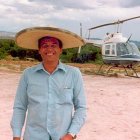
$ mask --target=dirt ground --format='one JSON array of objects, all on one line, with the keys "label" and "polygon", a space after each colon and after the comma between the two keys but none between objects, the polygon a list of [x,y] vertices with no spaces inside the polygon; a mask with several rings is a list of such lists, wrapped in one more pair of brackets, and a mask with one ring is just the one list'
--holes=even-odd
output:
[{"label": "dirt ground", "polygon": [[[78,140],[140,140],[140,78],[124,77],[108,77],[93,75],[87,75],[83,74],[84,84],[86,93],[87,101],[87,119],[85,124],[78,135]],[[17,86],[19,78],[21,74],[20,72],[12,72],[3,68],[0,71],[0,77],[1,81],[0,86],[1,91],[0,96],[0,140],[12,140],[12,134],[10,126],[10,121],[12,113],[12,109],[15,93]]]}]

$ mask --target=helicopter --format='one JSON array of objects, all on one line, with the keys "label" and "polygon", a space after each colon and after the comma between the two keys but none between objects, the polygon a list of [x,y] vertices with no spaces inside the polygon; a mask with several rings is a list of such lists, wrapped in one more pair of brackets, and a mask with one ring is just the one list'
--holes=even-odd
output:
[{"label": "helicopter", "polygon": [[[88,29],[89,31],[89,35],[87,39],[86,38],[86,43],[88,44],[92,44],[96,46],[100,46],[101,48],[103,63],[100,67],[98,71],[98,73],[100,72],[104,64],[106,64],[110,66],[108,70],[107,69],[107,74],[108,74],[110,70],[114,67],[120,67],[124,68],[127,76],[131,76],[128,73],[127,69],[131,69],[135,74],[135,77],[139,77],[134,67],[140,64],[140,52],[138,48],[135,44],[130,41],[130,39],[132,35],[131,34],[129,38],[122,36],[124,35],[120,32],[119,31],[119,26],[125,22],[129,20],[134,20],[132,19],[140,18],[140,16],[136,16],[138,17],[134,17],[122,20],[119,20],[115,22],[104,24],[94,27]],[[92,30],[106,26],[110,26],[108,25],[117,25],[117,31],[113,33],[106,33],[105,37],[104,38],[101,42],[100,44],[96,44],[98,43],[90,39],[90,34],[91,30]]]}]

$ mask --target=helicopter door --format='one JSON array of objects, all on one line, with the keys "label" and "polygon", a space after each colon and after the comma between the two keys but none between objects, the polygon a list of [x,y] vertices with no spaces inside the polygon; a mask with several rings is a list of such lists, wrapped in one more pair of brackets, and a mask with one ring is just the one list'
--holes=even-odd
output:
[{"label": "helicopter door", "polygon": [[103,55],[110,56],[116,56],[116,44],[105,44],[102,50],[103,54]]}]

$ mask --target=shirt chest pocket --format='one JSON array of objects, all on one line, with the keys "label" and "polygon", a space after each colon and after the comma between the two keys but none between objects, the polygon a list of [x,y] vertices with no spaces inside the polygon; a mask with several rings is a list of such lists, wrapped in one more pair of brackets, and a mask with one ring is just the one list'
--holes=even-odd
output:
[{"label": "shirt chest pocket", "polygon": [[72,99],[73,101],[73,89],[71,88],[61,88],[59,91],[57,97],[58,95],[57,102],[59,104],[73,104]]}]

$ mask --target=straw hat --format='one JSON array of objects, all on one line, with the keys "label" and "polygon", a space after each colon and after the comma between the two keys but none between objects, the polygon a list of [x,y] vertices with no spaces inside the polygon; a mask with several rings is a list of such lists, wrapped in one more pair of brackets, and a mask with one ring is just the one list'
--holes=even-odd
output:
[{"label": "straw hat", "polygon": [[37,50],[38,48],[38,39],[39,39],[45,36],[50,36],[55,37],[61,40],[63,44],[63,49],[69,48],[73,48],[81,46],[85,44],[84,40],[79,36],[74,33],[71,32],[66,30],[54,27],[32,27],[34,28],[29,28],[22,30],[16,34],[16,44],[21,47],[24,48],[33,49]]}]

